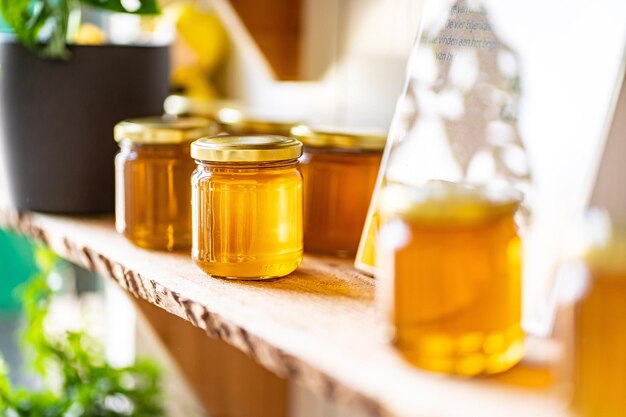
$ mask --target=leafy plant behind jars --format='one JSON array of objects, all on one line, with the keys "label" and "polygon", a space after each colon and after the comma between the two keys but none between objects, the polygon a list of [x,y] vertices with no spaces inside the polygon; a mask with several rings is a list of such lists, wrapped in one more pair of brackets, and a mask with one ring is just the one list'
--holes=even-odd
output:
[{"label": "leafy plant behind jars", "polygon": [[155,15],[160,13],[158,0],[0,0],[0,13],[5,22],[10,26],[21,43],[41,56],[49,58],[65,58],[69,57],[68,43],[72,43],[77,25],[71,24],[73,15],[79,12],[81,4],[113,12],[128,13],[140,15]]}]

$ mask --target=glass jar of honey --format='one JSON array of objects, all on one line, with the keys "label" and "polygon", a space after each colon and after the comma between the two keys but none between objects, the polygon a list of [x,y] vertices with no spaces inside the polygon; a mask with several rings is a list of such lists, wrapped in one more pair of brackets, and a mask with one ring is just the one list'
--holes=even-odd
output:
[{"label": "glass jar of honey", "polygon": [[218,136],[195,141],[191,147],[191,155],[198,164],[192,178],[193,259],[202,270],[213,277],[253,280],[272,279],[288,275],[296,269],[302,258],[302,178],[296,167],[302,152],[302,143],[292,138],[268,135],[260,136]]},{"label": "glass jar of honey", "polygon": [[380,285],[379,300],[391,317],[395,345],[408,361],[422,369],[466,376],[499,373],[515,365],[523,356],[523,333],[521,329],[521,247],[515,217],[520,197],[512,190],[473,187],[438,181],[418,188],[395,184],[388,184],[382,192],[380,209],[382,225],[377,248]]},{"label": "glass jar of honey", "polygon": [[116,229],[138,246],[151,249],[170,250],[191,247],[191,188],[189,179],[196,165],[189,156],[189,147],[191,142],[201,137],[214,134],[216,126],[207,120],[199,118],[170,118],[151,117],[125,120],[116,125],[114,131],[115,140],[119,142],[120,150],[115,160],[116,172]]},{"label": "glass jar of honey", "polygon": [[304,153],[300,160],[299,168],[303,176],[304,186],[304,247],[306,251],[353,258],[357,251],[375,184],[387,136],[380,134],[360,134],[323,130],[314,130],[304,126],[296,126],[291,131],[292,135],[304,143]]}]

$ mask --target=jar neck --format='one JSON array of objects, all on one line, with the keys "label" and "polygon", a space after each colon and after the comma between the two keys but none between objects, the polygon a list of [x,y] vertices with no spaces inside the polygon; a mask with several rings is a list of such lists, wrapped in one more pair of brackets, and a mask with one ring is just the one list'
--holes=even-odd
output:
[{"label": "jar neck", "polygon": [[238,162],[223,162],[207,161],[195,160],[199,167],[211,169],[268,169],[295,168],[298,163],[298,159],[289,159],[291,160],[271,161]]}]

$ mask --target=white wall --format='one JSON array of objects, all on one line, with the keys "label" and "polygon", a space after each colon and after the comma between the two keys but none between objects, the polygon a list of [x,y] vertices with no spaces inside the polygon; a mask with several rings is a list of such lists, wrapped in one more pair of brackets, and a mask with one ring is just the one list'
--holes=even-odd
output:
[{"label": "white wall", "polygon": [[422,0],[305,0],[303,8],[302,60],[303,74],[310,80],[299,82],[281,82],[275,81],[270,67],[260,51],[232,10],[229,3],[223,0],[213,0],[215,5],[233,39],[229,76],[229,93],[242,101],[255,113],[274,118],[296,119],[317,124],[373,128],[387,130],[404,83],[406,62],[418,30]]}]

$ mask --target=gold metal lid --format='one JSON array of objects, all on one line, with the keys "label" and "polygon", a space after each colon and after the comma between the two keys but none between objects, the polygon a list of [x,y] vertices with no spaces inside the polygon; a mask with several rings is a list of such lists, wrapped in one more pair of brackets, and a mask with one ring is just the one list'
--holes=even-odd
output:
[{"label": "gold metal lid", "polygon": [[415,221],[421,223],[444,225],[469,224],[483,221],[507,214],[513,214],[518,208],[522,199],[522,193],[508,186],[469,185],[437,180],[433,180],[422,186],[418,187],[396,183],[390,183],[385,186],[381,194],[380,209],[383,217],[393,216],[400,216],[410,221]]},{"label": "gold metal lid", "polygon": [[191,144],[191,155],[193,159],[210,162],[263,162],[289,160],[296,159],[300,157],[302,153],[302,143],[294,138],[272,135],[264,135],[232,136],[225,135],[205,138],[197,140]]},{"label": "gold metal lid", "polygon": [[316,148],[328,148],[363,151],[378,151],[382,152],[384,150],[387,138],[385,134],[366,132],[354,132],[342,131],[339,129],[314,129],[304,125],[298,125],[291,128],[291,135],[302,141],[305,146]]},{"label": "gold metal lid", "polygon": [[232,135],[273,135],[290,136],[290,131],[292,127],[301,123],[301,121],[280,121],[253,117],[245,113],[241,110],[232,108],[221,108],[216,115],[216,120],[226,132]]},{"label": "gold metal lid", "polygon": [[216,133],[216,127],[214,123],[207,119],[192,117],[179,118],[161,117],[146,117],[142,118],[127,119],[117,124],[114,129],[114,137],[116,141],[127,140],[135,143],[150,144],[175,144],[189,142],[193,141],[204,136],[212,135]]}]

